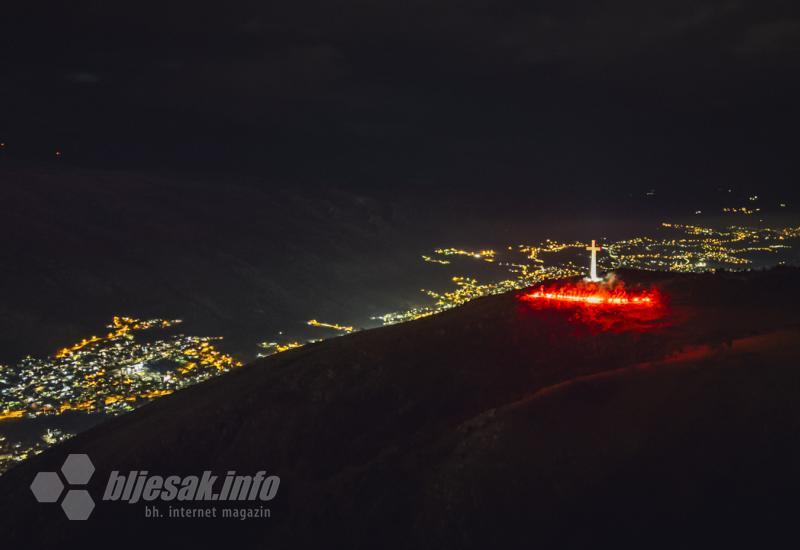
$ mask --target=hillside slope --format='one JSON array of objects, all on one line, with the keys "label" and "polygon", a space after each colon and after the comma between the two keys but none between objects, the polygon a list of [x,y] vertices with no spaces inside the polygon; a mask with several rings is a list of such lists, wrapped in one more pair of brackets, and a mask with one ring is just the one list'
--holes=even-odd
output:
[{"label": "hillside slope", "polygon": [[[342,547],[435,548],[632,545],[734,541],[755,535],[762,542],[790,525],[780,521],[794,510],[784,502],[800,484],[800,369],[799,271],[783,269],[760,273],[701,275],[622,273],[629,285],[657,285],[668,301],[656,319],[644,322],[611,312],[608,320],[575,315],[575,308],[533,308],[509,294],[477,300],[457,310],[415,322],[358,333],[275,356],[166,398],[97,427],[0,477],[0,531],[11,544],[106,546],[124,536],[134,542],[208,546],[214,543],[256,548]],[[100,503],[88,522],[68,522],[57,506],[36,504],[28,488],[36,471],[56,470],[69,452],[89,453],[97,468],[89,489],[98,501],[111,470],[145,470],[166,475],[200,474],[204,470],[250,472],[262,470],[281,476],[281,487],[269,520],[144,519],[144,504]]]},{"label": "hillside slope", "polygon": [[[0,287],[8,289],[0,306],[0,363],[10,363],[26,355],[46,356],[68,342],[80,340],[108,323],[112,316],[183,318],[189,332],[224,336],[238,357],[255,357],[258,343],[315,317],[348,323],[407,305],[399,296],[415,296],[421,283],[413,279],[421,271],[417,259],[421,241],[402,205],[335,188],[298,191],[286,186],[268,187],[234,177],[207,180],[107,172],[7,168],[0,164],[0,229],[5,243],[0,253]],[[385,287],[367,283],[383,280]],[[400,268],[407,277],[395,275]]]}]

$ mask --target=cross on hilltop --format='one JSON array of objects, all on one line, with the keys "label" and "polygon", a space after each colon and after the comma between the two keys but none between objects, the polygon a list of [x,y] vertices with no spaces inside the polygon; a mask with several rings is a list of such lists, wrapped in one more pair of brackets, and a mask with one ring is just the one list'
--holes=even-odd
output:
[{"label": "cross on hilltop", "polygon": [[591,251],[591,260],[589,280],[594,282],[598,282],[602,280],[597,276],[597,272],[596,257],[597,252],[602,250],[602,247],[596,245],[595,238],[591,242],[591,246],[587,247],[586,250]]}]

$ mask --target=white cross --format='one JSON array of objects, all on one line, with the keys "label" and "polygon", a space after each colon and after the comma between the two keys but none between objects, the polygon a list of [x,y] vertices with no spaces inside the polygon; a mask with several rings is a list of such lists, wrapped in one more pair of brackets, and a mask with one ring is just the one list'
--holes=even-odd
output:
[{"label": "white cross", "polygon": [[593,239],[590,247],[587,247],[586,250],[591,251],[591,260],[590,275],[589,280],[596,282],[601,280],[597,275],[596,257],[596,253],[602,250],[602,248],[596,245],[596,241]]}]

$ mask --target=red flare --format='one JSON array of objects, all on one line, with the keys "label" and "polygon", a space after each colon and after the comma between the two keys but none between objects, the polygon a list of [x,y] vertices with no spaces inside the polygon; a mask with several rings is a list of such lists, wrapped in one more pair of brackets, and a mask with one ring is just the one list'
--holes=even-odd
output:
[{"label": "red flare", "polygon": [[623,281],[614,278],[600,283],[581,281],[573,283],[562,283],[539,288],[519,295],[519,300],[529,305],[522,310],[561,310],[577,328],[587,328],[591,333],[604,332],[642,332],[656,330],[669,324],[666,301],[656,288],[638,289],[627,289]]},{"label": "red flare", "polygon": [[573,303],[591,306],[614,306],[653,307],[659,303],[659,294],[653,290],[638,292],[630,292],[623,289],[609,290],[597,285],[585,285],[584,287],[568,286],[556,289],[546,289],[542,287],[535,291],[522,295],[519,299],[527,301],[548,301]]}]

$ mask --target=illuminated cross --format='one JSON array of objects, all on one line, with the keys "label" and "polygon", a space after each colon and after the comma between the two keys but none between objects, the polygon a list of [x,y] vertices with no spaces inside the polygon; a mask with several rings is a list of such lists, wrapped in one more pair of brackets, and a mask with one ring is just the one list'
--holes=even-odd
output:
[{"label": "illuminated cross", "polygon": [[591,263],[589,281],[597,282],[601,280],[597,275],[596,257],[596,253],[602,249],[601,247],[596,245],[596,241],[593,239],[590,247],[587,247],[586,250],[591,251]]}]

